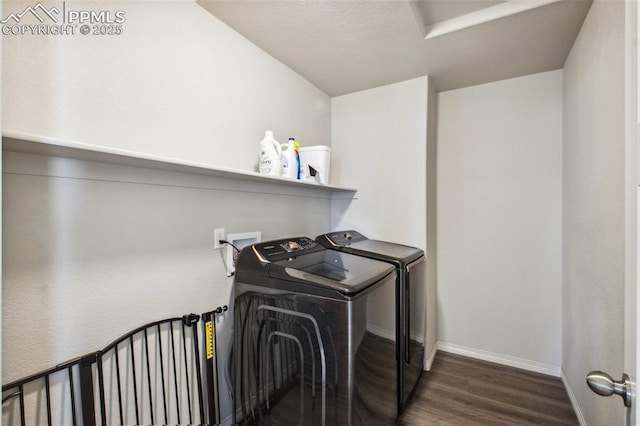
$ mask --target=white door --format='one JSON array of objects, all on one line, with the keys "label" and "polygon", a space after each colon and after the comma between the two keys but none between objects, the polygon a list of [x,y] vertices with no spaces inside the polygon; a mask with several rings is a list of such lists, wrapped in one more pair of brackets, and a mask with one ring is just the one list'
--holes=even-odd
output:
[{"label": "white door", "polygon": [[638,228],[640,208],[640,187],[639,134],[640,114],[638,90],[640,77],[638,73],[638,37],[640,33],[638,26],[638,15],[640,11],[636,1],[626,1],[625,15],[626,19],[625,50],[626,56],[625,84],[626,92],[625,108],[626,112],[626,180],[627,184],[626,197],[625,286],[625,341],[624,366],[632,384],[631,395],[631,405],[627,412],[626,424],[630,426],[640,425],[640,412],[637,408],[636,387],[637,371],[639,371],[640,355],[637,345],[640,341],[637,334],[640,330],[638,322],[637,308],[640,304],[640,298],[637,268],[640,251],[640,238],[638,238]]},{"label": "white door", "polygon": [[636,0],[626,0],[625,5],[625,149],[625,295],[624,317],[625,329],[624,358],[625,378],[616,377],[612,378],[605,372],[592,372],[590,385],[596,392],[604,395],[615,393],[622,397],[620,409],[625,409],[622,403],[626,402],[626,426],[640,426],[640,411],[636,407],[639,401],[636,397],[636,385],[637,371],[640,371],[640,351],[637,346],[640,341],[640,326],[636,308],[640,305],[640,285],[638,281],[637,265],[640,264],[640,239],[638,235],[638,228],[640,208],[640,162],[639,156],[640,114],[638,90],[640,77],[638,73],[638,39],[640,35],[638,24],[640,11]]},{"label": "white door", "polygon": [[640,79],[638,61],[640,57],[638,41],[640,34],[639,20],[640,10],[635,0],[627,0],[625,13],[626,19],[625,49],[626,59],[626,131],[627,189],[626,193],[627,217],[626,223],[625,294],[625,370],[629,376],[632,384],[631,397],[631,406],[628,410],[626,422],[628,426],[640,425],[640,412],[637,408],[638,400],[636,396],[637,371],[640,371],[640,350],[636,347],[640,341],[638,334],[640,330],[639,317],[636,310],[640,304],[640,298],[637,268],[639,264],[640,242],[638,235],[638,228],[640,209],[640,160],[638,156],[640,152],[640,113],[638,89],[640,85]]}]

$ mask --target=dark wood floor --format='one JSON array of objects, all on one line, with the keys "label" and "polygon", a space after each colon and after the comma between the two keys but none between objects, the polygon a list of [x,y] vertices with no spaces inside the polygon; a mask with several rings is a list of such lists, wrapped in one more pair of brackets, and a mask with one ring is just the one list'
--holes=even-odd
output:
[{"label": "dark wood floor", "polygon": [[465,426],[482,425],[579,425],[562,381],[558,378],[443,352],[438,352],[431,370],[424,373],[411,402],[396,424],[408,426],[419,425]]},{"label": "dark wood floor", "polygon": [[[401,416],[396,419],[380,416],[368,417],[366,423],[356,422],[365,426],[432,426],[567,425],[579,425],[563,383],[559,378],[439,351],[430,371],[423,373],[415,393]],[[309,415],[313,411],[309,389],[305,390],[305,410],[303,415],[300,410],[298,386],[292,392],[272,408],[271,413],[257,423],[267,425],[304,425],[313,426],[320,423],[318,416]],[[396,408],[376,406],[376,413],[383,413]],[[391,367],[388,371],[390,378],[395,372]],[[326,423],[333,426],[335,421]]]}]

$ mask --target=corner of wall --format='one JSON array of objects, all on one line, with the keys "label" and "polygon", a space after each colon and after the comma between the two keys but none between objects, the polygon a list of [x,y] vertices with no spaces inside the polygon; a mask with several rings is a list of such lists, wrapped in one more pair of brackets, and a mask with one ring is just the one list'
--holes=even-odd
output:
[{"label": "corner of wall", "polygon": [[427,76],[427,101],[426,134],[427,138],[426,161],[426,228],[427,285],[427,312],[433,313],[428,318],[425,340],[427,353],[433,352],[426,361],[429,369],[437,348],[438,331],[437,320],[437,242],[437,113],[438,107],[436,90],[431,78]]},{"label": "corner of wall", "polygon": [[564,369],[561,368],[561,379],[567,392],[569,398],[577,418],[581,426],[586,426],[587,423],[578,403],[577,399],[565,373]]},{"label": "corner of wall", "polygon": [[[563,153],[562,164],[562,335],[562,377],[577,416],[582,424],[624,424],[624,410],[611,400],[596,397],[584,385],[585,374],[594,368],[611,372],[624,371],[625,311],[625,279],[629,274],[625,269],[626,242],[625,215],[625,2],[594,1],[566,60],[562,72]],[[603,140],[607,140],[605,160],[601,150]],[[591,209],[594,200],[598,200],[597,209]],[[589,244],[584,243],[585,234],[589,234]]]}]

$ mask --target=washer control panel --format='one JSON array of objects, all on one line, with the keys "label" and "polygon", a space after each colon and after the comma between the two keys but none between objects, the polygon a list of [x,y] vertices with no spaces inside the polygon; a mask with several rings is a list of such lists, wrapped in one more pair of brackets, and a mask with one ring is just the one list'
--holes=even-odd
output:
[{"label": "washer control panel", "polygon": [[347,246],[353,243],[363,241],[368,239],[361,234],[356,231],[352,230],[342,231],[326,234],[326,236],[334,245],[341,246]]},{"label": "washer control panel", "polygon": [[256,252],[265,260],[271,262],[288,259],[302,254],[306,254],[317,251],[323,250],[325,249],[312,239],[307,237],[296,237],[287,239],[271,241],[257,244],[253,246]]}]

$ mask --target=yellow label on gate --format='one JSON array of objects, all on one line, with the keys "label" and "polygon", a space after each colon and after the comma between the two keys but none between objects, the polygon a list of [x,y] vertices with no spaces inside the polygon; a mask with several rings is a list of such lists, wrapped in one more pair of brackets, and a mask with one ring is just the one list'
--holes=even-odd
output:
[{"label": "yellow label on gate", "polygon": [[207,359],[212,359],[214,356],[213,343],[212,328],[213,326],[211,321],[207,321],[205,324],[206,338],[206,355]]}]

